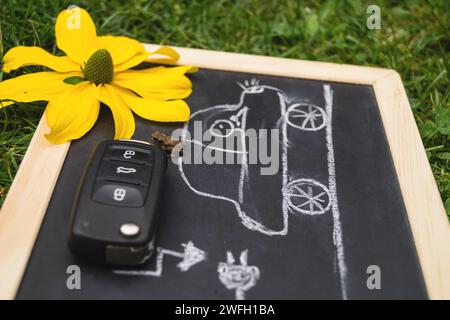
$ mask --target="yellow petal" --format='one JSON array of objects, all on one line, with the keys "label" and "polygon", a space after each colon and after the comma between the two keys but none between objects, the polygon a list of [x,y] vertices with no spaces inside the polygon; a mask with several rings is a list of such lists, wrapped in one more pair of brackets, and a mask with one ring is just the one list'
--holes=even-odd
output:
[{"label": "yellow petal", "polygon": [[184,122],[189,119],[190,111],[188,105],[182,100],[177,100],[167,101],[144,99],[137,96],[127,89],[114,85],[113,85],[126,104],[138,115],[146,119],[162,122]]},{"label": "yellow petal", "polygon": [[[146,57],[145,61],[148,62],[155,63],[172,64],[176,63],[179,59],[179,55],[175,50],[170,47],[164,46],[161,47],[151,52],[147,53],[148,56]],[[165,56],[167,58],[161,58],[151,57],[155,55]]]},{"label": "yellow petal", "polygon": [[144,51],[139,53],[138,53],[134,56],[128,60],[118,65],[114,66],[114,73],[119,72],[130,69],[131,68],[143,62],[148,54],[148,53]]},{"label": "yellow petal", "polygon": [[[51,100],[58,96],[63,92],[73,86],[62,81],[67,77],[76,76],[82,76],[81,72],[62,73],[52,72],[39,72],[37,73],[28,74],[0,82],[0,100],[4,100],[6,99],[21,102],[29,102],[41,100]],[[7,103],[2,105],[4,106],[11,103]]]},{"label": "yellow petal", "polygon": [[113,61],[114,67],[124,64],[131,59],[135,58],[139,53],[142,57],[142,60],[138,61],[135,60],[136,63],[128,67],[128,68],[136,65],[144,61],[145,55],[145,48],[141,43],[136,40],[126,37],[105,36],[101,36],[97,38],[97,49],[106,49],[111,54]]},{"label": "yellow petal", "polygon": [[85,133],[89,131],[95,123],[99,113],[99,102],[96,98],[95,89],[89,82],[83,82],[76,85],[71,86],[71,88],[57,98],[49,102],[46,109],[45,114],[47,118],[47,122],[51,130],[45,137],[52,143],[62,143],[82,137]]},{"label": "yellow petal", "polygon": [[58,15],[55,27],[55,30],[57,45],[70,59],[82,66],[96,49],[96,30],[95,25],[88,13],[84,9],[77,7],[76,8],[64,10]]},{"label": "yellow petal", "polygon": [[141,70],[129,70],[119,73],[114,76],[113,82],[123,87],[130,89],[140,95],[141,97],[156,100],[162,100],[183,99],[191,94],[192,82],[183,74],[192,67],[180,66],[182,67],[171,67],[173,68],[158,67]]},{"label": "yellow petal", "polygon": [[152,74],[157,74],[163,76],[166,74],[176,72],[180,74],[190,73],[194,73],[198,71],[198,67],[192,66],[179,66],[175,67],[157,66],[158,67],[154,67],[145,69],[139,69],[140,73],[141,72]]},{"label": "yellow petal", "polygon": [[3,58],[3,70],[8,73],[13,70],[17,69],[24,66],[35,65],[45,66],[56,71],[61,72],[80,71],[80,66],[72,61],[66,56],[55,56],[38,47],[17,46],[11,49],[7,52]]},{"label": "yellow petal", "polygon": [[12,101],[4,101],[0,100],[0,109],[8,106],[14,104],[14,102]]},{"label": "yellow petal", "polygon": [[108,106],[111,110],[114,119],[115,127],[115,139],[130,139],[134,133],[135,129],[135,123],[133,115],[131,111],[113,86],[108,84],[104,84],[97,87],[97,95],[98,99]]}]

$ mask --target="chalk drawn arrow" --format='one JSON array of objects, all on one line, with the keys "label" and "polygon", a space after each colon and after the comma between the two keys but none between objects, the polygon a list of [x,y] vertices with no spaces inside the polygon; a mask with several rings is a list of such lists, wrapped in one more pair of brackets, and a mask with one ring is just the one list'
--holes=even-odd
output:
[{"label": "chalk drawn arrow", "polygon": [[182,259],[182,261],[177,264],[178,269],[183,272],[187,271],[193,266],[205,260],[207,256],[204,251],[194,246],[193,242],[190,241],[186,244],[181,244],[184,248],[184,252],[179,252],[158,247],[157,249],[156,266],[156,270],[113,270],[113,273],[123,275],[142,276],[146,276],[161,277],[163,270],[163,261],[164,255],[174,256]]}]

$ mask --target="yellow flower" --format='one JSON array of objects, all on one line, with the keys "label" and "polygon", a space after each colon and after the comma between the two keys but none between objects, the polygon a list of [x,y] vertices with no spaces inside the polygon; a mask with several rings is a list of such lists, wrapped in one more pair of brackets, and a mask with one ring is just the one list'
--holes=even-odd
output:
[{"label": "yellow flower", "polygon": [[[141,70],[128,70],[144,61],[157,63],[161,62],[174,63],[180,58],[176,51],[168,47],[162,47],[152,52],[147,52],[142,44],[135,40],[125,37],[97,36],[95,25],[87,12],[79,7],[62,11],[57,18],[55,30],[57,46],[68,56],[55,56],[38,47],[21,46],[10,49],[3,58],[3,70],[7,73],[23,66],[34,65],[45,66],[55,71],[37,72],[0,82],[0,108],[18,102],[28,102],[40,100],[49,101],[45,111],[47,122],[51,130],[46,136],[52,143],[60,143],[79,138],[91,129],[97,119],[101,101],[111,109],[115,125],[115,138],[130,138],[136,129],[132,111],[143,118],[163,122],[178,122],[187,121],[190,113],[189,108],[182,99],[190,95],[192,86],[191,82],[184,74],[188,72],[195,72],[196,68],[188,66],[168,67],[159,66]],[[157,59],[157,55],[166,57]]]}]

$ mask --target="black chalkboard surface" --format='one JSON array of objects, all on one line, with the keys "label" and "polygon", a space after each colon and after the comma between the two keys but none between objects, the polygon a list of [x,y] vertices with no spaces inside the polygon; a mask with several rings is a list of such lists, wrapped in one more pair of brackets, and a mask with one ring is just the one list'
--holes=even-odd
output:
[{"label": "black chalkboard surface", "polygon": [[[193,93],[187,100],[192,110],[192,120],[202,120],[204,130],[213,127],[269,129],[278,128],[280,132],[278,155],[279,168],[274,175],[260,175],[261,164],[194,164],[169,162],[161,208],[161,219],[156,244],[159,249],[143,267],[127,270],[118,270],[90,265],[74,256],[67,246],[67,226],[73,198],[88,157],[96,143],[113,137],[113,120],[105,107],[93,130],[83,138],[72,143],[57,183],[17,295],[17,299],[243,299],[300,299],[304,298],[347,299],[397,298],[422,299],[427,295],[399,186],[372,87],[365,86],[210,70],[202,70],[192,75]],[[182,124],[162,125],[137,118],[136,140],[149,140],[152,132],[159,130],[169,134]],[[67,267],[75,264],[81,267],[81,290],[69,290],[66,285]],[[381,272],[381,290],[370,290],[367,285],[367,267],[377,265]],[[187,132],[193,131],[192,122],[186,128]]]}]

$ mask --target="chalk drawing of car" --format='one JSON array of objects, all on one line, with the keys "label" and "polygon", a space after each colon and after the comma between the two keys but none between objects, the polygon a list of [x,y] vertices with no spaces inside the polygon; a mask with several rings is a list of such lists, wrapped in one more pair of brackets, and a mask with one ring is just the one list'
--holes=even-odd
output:
[{"label": "chalk drawing of car", "polygon": [[[183,157],[179,157],[178,168],[181,176],[189,188],[198,195],[229,202],[233,204],[242,224],[249,229],[267,235],[286,235],[288,231],[288,213],[312,215],[322,214],[330,210],[331,200],[328,187],[318,181],[305,177],[296,180],[290,176],[288,165],[289,136],[293,130],[308,131],[318,131],[325,128],[328,120],[326,110],[310,103],[289,103],[286,94],[278,88],[259,84],[254,78],[240,85],[242,90],[238,103],[213,106],[194,112],[183,130],[182,140],[185,150],[187,146],[192,150],[200,150],[194,156],[201,156],[205,150],[228,156],[240,157],[240,165],[200,165],[184,163]],[[279,154],[280,171],[275,175],[261,175],[261,165],[249,163],[249,146],[245,137],[245,132],[248,128],[261,129],[280,129]],[[232,148],[211,146],[197,139],[195,133],[195,121],[201,121],[203,133],[209,130],[210,136],[226,137],[232,134],[239,140]],[[257,104],[262,95],[272,103]],[[213,187],[203,182],[212,180],[216,182]],[[204,188],[208,185],[208,191]]]}]

